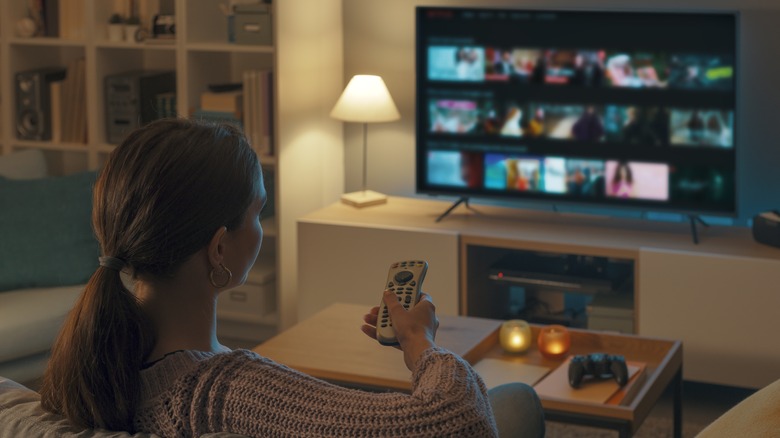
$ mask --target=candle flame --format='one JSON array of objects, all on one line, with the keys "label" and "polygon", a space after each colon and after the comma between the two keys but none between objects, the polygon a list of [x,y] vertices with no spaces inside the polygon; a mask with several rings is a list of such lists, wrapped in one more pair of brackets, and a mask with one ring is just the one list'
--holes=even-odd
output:
[{"label": "candle flame", "polygon": [[564,346],[560,343],[551,343],[549,346],[548,351],[553,354],[558,354],[563,353],[564,350]]}]

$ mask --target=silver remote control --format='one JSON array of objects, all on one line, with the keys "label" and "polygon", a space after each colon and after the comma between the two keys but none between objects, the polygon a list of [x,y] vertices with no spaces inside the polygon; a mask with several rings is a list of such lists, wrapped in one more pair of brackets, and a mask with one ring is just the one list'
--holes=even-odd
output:
[{"label": "silver remote control", "polygon": [[[401,261],[393,263],[390,267],[385,285],[385,289],[394,292],[397,298],[406,310],[411,309],[419,300],[421,295],[422,285],[427,271],[428,265],[427,261],[413,260]],[[377,340],[383,345],[394,346],[399,344],[394,331],[388,310],[383,300],[380,300],[379,310],[377,324]]]}]

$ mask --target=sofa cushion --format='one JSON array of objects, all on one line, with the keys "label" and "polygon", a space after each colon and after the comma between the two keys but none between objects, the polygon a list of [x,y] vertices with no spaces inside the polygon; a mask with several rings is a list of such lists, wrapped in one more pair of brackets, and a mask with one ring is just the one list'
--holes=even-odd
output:
[{"label": "sofa cushion", "polygon": [[0,361],[0,374],[18,382],[26,382],[35,383],[37,379],[40,379],[44,373],[49,361],[50,352],[48,350],[37,354],[10,361]]},{"label": "sofa cushion", "polygon": [[697,438],[744,437],[777,437],[780,433],[780,379],[756,392],[726,412],[698,434]]},{"label": "sofa cushion", "polygon": [[86,430],[74,427],[64,418],[55,414],[47,412],[41,407],[39,394],[25,387],[7,379],[0,378],[0,436],[5,437],[53,438],[57,437],[68,438],[147,438],[156,437],[156,435],[140,434],[131,435],[125,432],[112,432],[100,430]]},{"label": "sofa cushion", "polygon": [[36,149],[29,149],[5,155],[0,155],[0,176],[12,179],[33,179],[44,178],[47,174],[47,165],[43,151]]},{"label": "sofa cushion", "polygon": [[91,228],[92,188],[96,178],[96,172],[85,172],[65,177],[21,180],[0,179],[0,225],[0,291],[27,288],[72,285],[85,283],[97,267],[98,245]]},{"label": "sofa cushion", "polygon": [[65,287],[26,289],[0,293],[0,340],[0,363],[28,356],[49,350],[67,314],[74,304],[78,296],[83,289],[83,285]]},{"label": "sofa cushion", "polygon": [[[46,411],[41,407],[39,394],[15,382],[0,376],[0,437],[51,438],[160,438],[153,434],[137,433],[132,435],[126,432],[114,432],[103,430],[82,429],[74,427],[63,417]],[[244,438],[239,435],[222,432],[205,435],[201,438]]]}]

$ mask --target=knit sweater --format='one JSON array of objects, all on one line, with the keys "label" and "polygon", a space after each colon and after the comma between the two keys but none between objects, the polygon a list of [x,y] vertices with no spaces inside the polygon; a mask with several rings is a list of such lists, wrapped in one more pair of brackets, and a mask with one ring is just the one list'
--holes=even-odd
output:
[{"label": "knit sweater", "polygon": [[426,350],[418,361],[412,376],[412,390],[410,394],[395,392],[377,393],[337,386],[296,371],[247,350],[237,350],[225,353],[183,351],[172,354],[141,371],[142,388],[141,403],[134,419],[135,430],[155,433],[163,437],[191,437],[213,432],[227,432],[254,437],[495,437],[497,430],[483,381],[463,359],[443,349],[437,347]]}]

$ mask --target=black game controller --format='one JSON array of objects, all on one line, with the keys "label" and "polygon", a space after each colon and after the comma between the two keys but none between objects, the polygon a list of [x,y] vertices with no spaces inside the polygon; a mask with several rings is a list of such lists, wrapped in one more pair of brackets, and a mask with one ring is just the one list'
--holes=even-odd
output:
[{"label": "black game controller", "polygon": [[588,355],[575,355],[570,361],[568,373],[570,385],[574,388],[578,387],[585,376],[592,376],[598,379],[605,377],[613,377],[620,386],[626,385],[628,378],[628,372],[624,357],[621,355],[612,355],[600,353],[592,353]]}]

